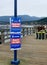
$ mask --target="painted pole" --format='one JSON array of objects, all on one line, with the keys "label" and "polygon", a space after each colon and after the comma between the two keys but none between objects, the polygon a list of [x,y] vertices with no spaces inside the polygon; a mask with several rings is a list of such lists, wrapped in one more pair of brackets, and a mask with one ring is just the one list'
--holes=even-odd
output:
[{"label": "painted pole", "polygon": [[[17,17],[17,0],[14,0],[14,17]],[[16,62],[17,58],[17,50],[14,50],[14,59]]]},{"label": "painted pole", "polygon": [[17,17],[17,0],[14,0],[14,17]]},{"label": "painted pole", "polygon": [[[21,61],[17,59],[17,50],[14,50],[14,60],[11,61],[11,64],[18,65],[20,62]],[[14,17],[17,17],[17,0],[14,0]]]}]

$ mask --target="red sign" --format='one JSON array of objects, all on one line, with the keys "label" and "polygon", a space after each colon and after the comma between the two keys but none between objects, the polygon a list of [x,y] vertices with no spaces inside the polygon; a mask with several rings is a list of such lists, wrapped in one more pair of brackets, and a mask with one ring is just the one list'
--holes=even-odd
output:
[{"label": "red sign", "polygon": [[11,26],[14,27],[20,27],[22,25],[19,23],[12,23]]},{"label": "red sign", "polygon": [[17,44],[21,43],[20,39],[11,39],[11,44]]}]

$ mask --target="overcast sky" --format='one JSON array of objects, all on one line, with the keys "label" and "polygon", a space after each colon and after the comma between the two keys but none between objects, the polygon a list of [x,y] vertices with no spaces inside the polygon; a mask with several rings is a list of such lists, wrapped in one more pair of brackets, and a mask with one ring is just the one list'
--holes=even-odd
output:
[{"label": "overcast sky", "polygon": [[[18,15],[26,15],[35,16],[42,17],[40,16],[45,17],[47,17],[47,0],[16,0],[19,1],[17,3],[18,7],[17,5],[17,11]],[[1,0],[0,3],[0,16],[9,15],[14,15],[14,0]]]}]

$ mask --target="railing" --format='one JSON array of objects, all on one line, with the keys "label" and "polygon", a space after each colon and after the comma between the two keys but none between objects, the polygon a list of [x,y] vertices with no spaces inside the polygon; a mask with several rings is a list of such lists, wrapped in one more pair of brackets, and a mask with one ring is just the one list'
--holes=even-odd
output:
[{"label": "railing", "polygon": [[10,34],[8,29],[4,29],[0,30],[0,43],[5,43],[6,40],[10,39]]},{"label": "railing", "polygon": [[[0,39],[1,43],[3,43],[7,42],[10,38],[10,25],[0,25]],[[32,35],[34,31],[34,26],[31,26],[27,25],[29,26],[25,25],[27,26],[22,26],[21,33],[22,36]]]}]

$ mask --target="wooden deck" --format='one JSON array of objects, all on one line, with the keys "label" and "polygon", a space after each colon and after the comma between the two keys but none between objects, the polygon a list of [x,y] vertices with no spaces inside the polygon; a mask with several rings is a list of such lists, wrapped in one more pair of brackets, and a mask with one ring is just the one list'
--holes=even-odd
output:
[{"label": "wooden deck", "polygon": [[[36,40],[34,36],[26,36],[22,38],[22,49],[18,51],[18,57],[21,61],[20,65],[47,65],[47,40],[37,40],[39,39]],[[10,62],[13,58],[13,51],[10,50],[10,43],[6,43],[8,44],[1,44],[0,47],[0,65],[10,65]]]}]

